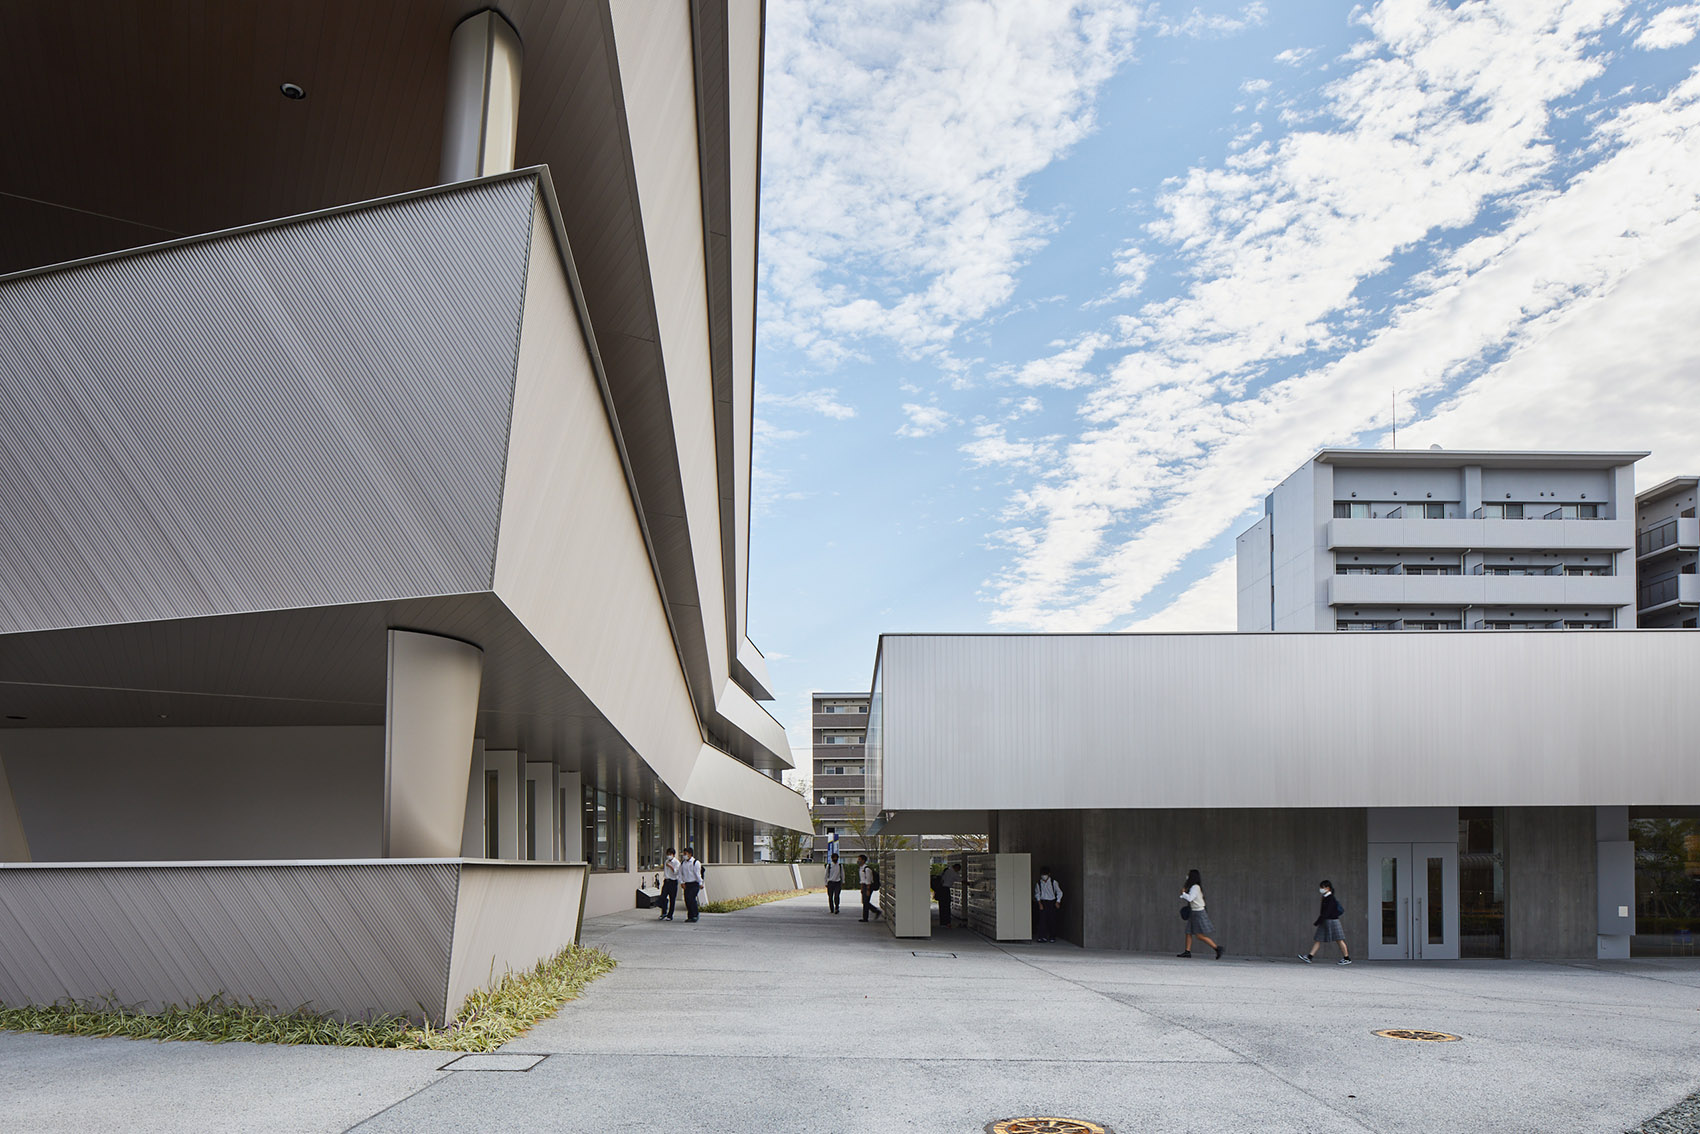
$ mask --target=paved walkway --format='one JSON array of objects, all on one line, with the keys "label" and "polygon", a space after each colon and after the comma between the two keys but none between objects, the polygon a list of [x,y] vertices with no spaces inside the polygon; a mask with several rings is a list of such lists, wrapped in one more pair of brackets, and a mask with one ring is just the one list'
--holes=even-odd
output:
[{"label": "paved walkway", "polygon": [[[452,1055],[75,1039],[0,1033],[0,1126],[21,1131],[407,1131],[906,1131],[975,1133],[998,1117],[1056,1114],[1095,1119],[1122,1134],[1149,1131],[1556,1131],[1619,1134],[1700,1087],[1700,962],[1359,964],[1349,968],[1228,957],[1221,962],[1085,952],[1066,945],[995,946],[959,929],[925,942],[896,942],[882,925],[827,915],[820,895],[666,925],[636,911],[586,922],[585,940],[612,950],[621,966],[508,1051],[547,1056],[526,1072],[439,1071]],[[1462,1043],[1398,1042],[1370,1034],[1390,1026],[1461,1034]]]}]

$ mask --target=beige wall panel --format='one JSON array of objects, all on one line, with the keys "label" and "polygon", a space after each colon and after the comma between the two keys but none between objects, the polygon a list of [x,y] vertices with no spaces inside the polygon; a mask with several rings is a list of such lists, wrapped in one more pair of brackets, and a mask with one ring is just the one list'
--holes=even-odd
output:
[{"label": "beige wall panel", "polygon": [[711,746],[703,745],[688,784],[680,794],[681,798],[704,807],[750,818],[759,823],[801,831],[812,831],[806,799],[786,786]]},{"label": "beige wall panel", "polygon": [[454,1017],[470,992],[496,984],[507,973],[524,971],[576,941],[587,870],[582,864],[539,863],[523,864],[462,863],[448,973],[447,1016]]},{"label": "beige wall panel", "polygon": [[964,809],[1246,807],[1406,807],[1471,805],[1700,805],[1700,762],[1693,759],[1689,740],[1700,732],[1700,635],[1679,631],[1604,631],[1540,633],[886,636],[882,641],[879,736],[869,736],[870,783],[880,782],[886,810]]},{"label": "beige wall panel", "polygon": [[0,748],[36,862],[369,858],[380,854],[384,734],[381,726],[338,727],[71,729],[7,730],[0,734]]},{"label": "beige wall panel", "polygon": [[[707,642],[712,690],[721,688],[729,671],[721,545],[703,224],[690,9],[685,0],[616,0],[610,5],[672,417],[686,505],[699,615]],[[685,596],[674,595],[676,618]]]},{"label": "beige wall panel", "polygon": [[385,791],[383,853],[390,858],[453,857],[460,853],[466,804],[465,787],[472,754],[483,659],[482,650],[468,643],[436,635],[391,629],[389,633],[385,739]]},{"label": "beige wall panel", "polygon": [[701,735],[597,382],[547,218],[540,206],[536,221],[495,575],[495,591],[638,754],[677,791],[687,779],[701,742]]},{"label": "beige wall panel", "polygon": [[762,0],[731,0],[728,7],[730,167],[732,282],[734,480],[735,582],[736,607],[732,619],[735,651],[747,627],[747,593],[755,331],[762,57]]},{"label": "beige wall panel", "polygon": [[721,717],[760,746],[772,757],[787,767],[792,766],[789,742],[783,726],[740,686],[729,679],[722,684],[718,705]]}]

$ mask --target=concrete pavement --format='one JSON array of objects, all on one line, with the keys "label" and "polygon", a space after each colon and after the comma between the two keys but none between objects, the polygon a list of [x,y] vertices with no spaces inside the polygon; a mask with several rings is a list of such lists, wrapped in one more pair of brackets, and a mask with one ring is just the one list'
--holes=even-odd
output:
[{"label": "concrete pavement", "polygon": [[[1190,959],[1085,952],[1066,945],[993,945],[964,930],[944,931],[929,942],[897,942],[881,924],[826,914],[824,896],[811,896],[684,924],[635,911],[585,922],[585,942],[610,949],[621,967],[506,1051],[548,1056],[526,1071],[437,1071],[452,1055],[89,1040],[0,1034],[0,1100],[18,1129],[83,1132],[117,1124],[133,1130],[586,1131],[978,1131],[998,1117],[1055,1114],[1090,1118],[1119,1131],[1566,1131],[1620,1134],[1700,1087],[1700,963],[1692,961],[1302,965],[1293,960]],[[1440,1044],[1378,1039],[1372,1030],[1401,1027],[1456,1032],[1463,1042]]]}]

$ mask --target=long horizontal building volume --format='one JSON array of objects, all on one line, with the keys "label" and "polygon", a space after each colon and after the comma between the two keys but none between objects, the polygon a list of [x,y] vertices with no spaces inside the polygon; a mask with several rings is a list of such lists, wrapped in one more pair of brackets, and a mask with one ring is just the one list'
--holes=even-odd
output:
[{"label": "long horizontal building volume", "polygon": [[990,831],[993,852],[1031,854],[1034,870],[1047,864],[1078,898],[1064,906],[1064,936],[1088,947],[1159,949],[1179,944],[1174,899],[1189,868],[1203,871],[1214,923],[1238,952],[1282,954],[1308,937],[1318,879],[1332,878],[1348,909],[1347,936],[1374,957],[1433,959],[1463,956],[1628,956],[1632,947],[1658,949],[1668,928],[1638,894],[1632,843],[1640,824],[1693,824],[1700,815],[1700,771],[1690,741],[1700,727],[1700,635],[1632,630],[1576,634],[1290,634],[883,635],[879,643],[867,729],[867,806],[888,833]]},{"label": "long horizontal building volume", "polygon": [[[808,830],[806,803],[777,780],[792,762],[761,655],[746,635],[762,19],[758,1],[580,0],[503,6],[433,0],[400,21],[353,18],[343,6],[311,1],[279,16],[239,7],[161,11],[117,24],[83,5],[19,7],[0,15],[0,63],[18,84],[0,178],[0,417],[0,894],[0,932],[41,955],[0,957],[0,997],[119,995],[136,1004],[250,989],[240,956],[315,948],[309,933],[244,898],[225,911],[236,947],[191,980],[102,965],[135,949],[169,956],[148,903],[193,902],[206,873],[170,873],[186,863],[257,872],[225,894],[273,894],[269,862],[358,862],[371,906],[437,929],[427,952],[463,975],[525,964],[571,940],[581,915],[628,907],[669,846],[695,845],[719,894],[778,886],[751,863],[756,824]],[[80,864],[128,862],[149,870],[87,866],[131,898],[86,902],[75,936],[105,941],[59,990],[41,984],[68,924],[41,922]],[[466,984],[391,1004],[355,971],[329,983],[320,1007],[347,1012],[451,1013]],[[291,875],[297,909],[333,899],[332,871]],[[489,860],[434,890],[408,861]],[[578,868],[503,877],[521,862],[582,863]],[[377,954],[352,941],[333,964],[358,966]]]}]

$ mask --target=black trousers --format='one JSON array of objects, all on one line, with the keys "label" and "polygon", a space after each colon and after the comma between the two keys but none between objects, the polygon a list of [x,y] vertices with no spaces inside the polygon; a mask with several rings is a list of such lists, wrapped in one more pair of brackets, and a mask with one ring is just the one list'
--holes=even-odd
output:
[{"label": "black trousers", "polygon": [[1037,937],[1044,940],[1052,940],[1056,938],[1057,928],[1060,917],[1060,911],[1058,902],[1054,900],[1040,900],[1037,933]]},{"label": "black trousers", "polygon": [[677,879],[665,879],[662,885],[662,891],[659,902],[663,917],[671,918],[676,904],[679,883]]},{"label": "black trousers", "polygon": [[835,913],[839,911],[842,882],[827,881],[826,886],[829,903],[829,911]]},{"label": "black trousers", "polygon": [[862,901],[862,920],[867,920],[872,916],[879,916],[879,912],[874,907],[872,901],[873,888],[870,884],[860,886]]},{"label": "black trousers", "polygon": [[686,882],[683,887],[687,908],[688,920],[695,921],[699,918],[698,897],[701,886],[698,882]]},{"label": "black trousers", "polygon": [[940,924],[944,927],[948,927],[953,923],[951,914],[952,900],[951,888],[944,886],[939,886],[934,889],[934,895],[938,902],[940,911]]}]

